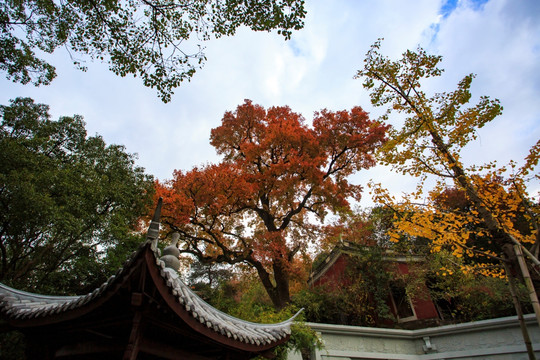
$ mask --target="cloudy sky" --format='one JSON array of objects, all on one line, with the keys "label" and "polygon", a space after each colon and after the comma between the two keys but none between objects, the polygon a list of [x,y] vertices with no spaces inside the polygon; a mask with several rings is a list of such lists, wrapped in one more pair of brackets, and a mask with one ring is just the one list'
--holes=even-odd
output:
[{"label": "cloudy sky", "polygon": [[[444,56],[443,66],[446,70],[442,78],[430,84],[434,91],[451,91],[462,77],[470,72],[478,74],[473,86],[473,96],[487,95],[500,100],[504,107],[504,114],[480,131],[479,140],[467,149],[466,158],[469,162],[485,162],[497,159],[502,165],[511,159],[521,160],[540,136],[540,2],[536,0],[417,0],[413,1],[391,0],[364,1],[342,0],[306,0],[307,14],[304,29],[293,33],[292,40],[286,41],[275,33],[255,33],[242,28],[235,36],[205,42],[207,63],[190,81],[177,89],[170,103],[162,104],[155,91],[144,87],[139,79],[117,77],[108,71],[105,64],[88,62],[88,72],[74,70],[64,49],[59,49],[53,59],[58,75],[51,85],[39,88],[14,84],[4,79],[0,80],[0,104],[7,104],[10,99],[19,96],[30,96],[38,102],[50,105],[53,117],[77,114],[84,116],[89,134],[101,134],[108,143],[124,144],[129,152],[138,153],[138,164],[162,181],[171,177],[174,169],[188,170],[196,165],[219,160],[209,142],[210,130],[219,125],[224,112],[234,109],[247,98],[263,106],[287,105],[310,121],[314,112],[321,109],[340,110],[359,105],[376,117],[381,110],[372,108],[361,81],[352,78],[362,66],[365,53],[378,38],[384,38],[382,52],[395,60],[407,49],[413,49],[420,45],[430,52]],[[414,182],[388,173],[387,169],[378,168],[351,178],[353,182],[364,183],[372,178],[385,184],[395,192],[408,190]]]}]

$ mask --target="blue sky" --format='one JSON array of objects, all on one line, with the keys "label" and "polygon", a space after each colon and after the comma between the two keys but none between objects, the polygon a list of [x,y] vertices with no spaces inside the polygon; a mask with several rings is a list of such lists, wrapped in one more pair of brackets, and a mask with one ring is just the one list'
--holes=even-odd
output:
[{"label": "blue sky", "polygon": [[[236,36],[205,42],[207,63],[190,82],[182,85],[168,104],[161,103],[153,90],[145,88],[138,79],[117,77],[107,71],[106,64],[88,62],[88,72],[81,72],[74,69],[65,50],[59,49],[52,57],[59,75],[50,86],[38,88],[14,84],[4,79],[0,80],[0,104],[6,104],[15,96],[29,96],[42,103],[50,105],[53,116],[80,114],[84,116],[89,134],[100,133],[108,143],[124,144],[129,152],[139,153],[138,163],[160,179],[171,178],[174,169],[188,170],[196,165],[219,160],[209,142],[210,130],[219,125],[224,111],[233,110],[247,98],[264,106],[287,105],[310,121],[314,112],[324,108],[341,111],[360,104],[375,118],[382,110],[372,108],[367,93],[353,76],[362,67],[364,54],[378,38],[384,37],[382,52],[396,59],[407,49],[413,49],[420,45],[430,52],[444,56],[444,76],[429,83],[427,88],[432,91],[451,91],[462,77],[469,73],[478,74],[473,86],[473,96],[487,95],[501,100],[505,110],[503,115],[481,130],[479,140],[466,152],[466,159],[470,164],[495,160],[505,163],[511,159],[521,160],[540,136],[540,2],[536,0],[443,1],[427,0],[408,1],[394,0],[366,1],[326,0],[307,0],[306,4],[308,12],[305,28],[292,34],[292,40],[287,42],[276,33],[255,33],[242,28]],[[370,179],[381,180],[395,193],[410,190],[415,181],[390,172],[383,167],[353,176],[353,182],[364,184]],[[364,205],[370,204],[367,195]]]},{"label": "blue sky", "polygon": [[447,17],[456,9],[461,5],[464,5],[472,9],[477,10],[481,10],[483,5],[487,3],[490,0],[473,0],[466,2],[458,0],[445,0],[442,4],[439,11],[443,18]]}]

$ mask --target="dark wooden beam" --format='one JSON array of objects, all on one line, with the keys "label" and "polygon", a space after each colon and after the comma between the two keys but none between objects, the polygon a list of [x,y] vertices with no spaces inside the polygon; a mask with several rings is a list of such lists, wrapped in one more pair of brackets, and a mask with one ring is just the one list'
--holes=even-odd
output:
[{"label": "dark wooden beam", "polygon": [[[151,355],[157,356],[164,359],[168,359],[172,360],[179,359],[202,360],[214,360],[219,358],[217,357],[207,357],[199,355],[195,353],[186,351],[170,345],[146,338],[141,338],[139,346],[139,351]],[[223,354],[219,354],[220,358]]]},{"label": "dark wooden beam", "polygon": [[76,356],[80,356],[84,355],[104,353],[119,352],[121,353],[125,346],[124,344],[116,343],[111,343],[91,341],[85,342],[80,342],[73,344],[65,345],[59,348],[55,353],[55,357]]},{"label": "dark wooden beam", "polygon": [[129,327],[131,325],[134,313],[126,311],[125,313],[121,313],[117,312],[115,317],[109,314],[97,313],[92,313],[84,318],[59,324],[42,327],[44,328],[51,329],[55,332],[72,333],[79,331],[87,331],[88,329],[92,329],[98,331],[97,329],[110,328],[114,328],[121,326]]},{"label": "dark wooden beam", "polygon": [[136,360],[138,355],[140,344],[141,338],[142,318],[142,314],[140,311],[136,311],[133,321],[131,333],[124,353],[123,360]]},{"label": "dark wooden beam", "polygon": [[[183,338],[187,338],[191,339],[191,341],[204,343],[211,344],[211,346],[216,346],[213,344],[218,344],[217,342],[213,341],[207,337],[192,330],[192,328],[180,321],[176,321],[176,324],[169,321],[153,316],[144,319],[149,325],[151,324],[159,328],[163,329],[169,333]],[[171,319],[176,320],[176,313],[170,313]]]}]

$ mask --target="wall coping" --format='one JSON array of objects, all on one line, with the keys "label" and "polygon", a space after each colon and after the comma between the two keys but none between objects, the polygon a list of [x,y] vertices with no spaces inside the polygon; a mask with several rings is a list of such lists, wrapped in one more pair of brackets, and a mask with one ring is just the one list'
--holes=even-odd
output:
[{"label": "wall coping", "polygon": [[[317,323],[306,323],[315,331],[328,334],[334,334],[371,337],[381,337],[412,340],[416,339],[420,339],[426,336],[440,336],[450,334],[477,332],[489,329],[495,329],[499,328],[506,329],[510,326],[519,327],[517,316],[507,317],[456,324],[414,330],[394,329],[341,325]],[[526,324],[531,324],[536,323],[536,319],[535,314],[528,314],[524,316]]]}]

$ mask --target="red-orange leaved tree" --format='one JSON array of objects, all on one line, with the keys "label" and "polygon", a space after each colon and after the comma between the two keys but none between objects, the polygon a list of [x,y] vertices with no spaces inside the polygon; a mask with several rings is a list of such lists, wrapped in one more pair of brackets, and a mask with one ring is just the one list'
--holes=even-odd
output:
[{"label": "red-orange leaved tree", "polygon": [[360,200],[361,187],[348,182],[347,176],[374,165],[373,153],[385,140],[386,126],[368,118],[368,114],[358,106],[349,111],[332,112],[325,110],[315,114],[312,126],[306,125],[302,116],[291,111],[289,107],[273,107],[267,110],[247,100],[233,112],[226,112],[222,120],[222,125],[212,130],[211,143],[223,157],[222,163],[195,168],[188,172],[176,171],[172,181],[157,184],[157,194],[164,198],[163,223],[170,231],[180,232],[182,238],[181,251],[196,256],[200,261],[235,264],[244,263],[254,268],[275,307],[282,308],[290,299],[289,284],[294,267],[292,263],[296,254],[305,249],[309,242],[317,241],[320,223],[329,212],[336,213],[349,208],[348,198]]}]

